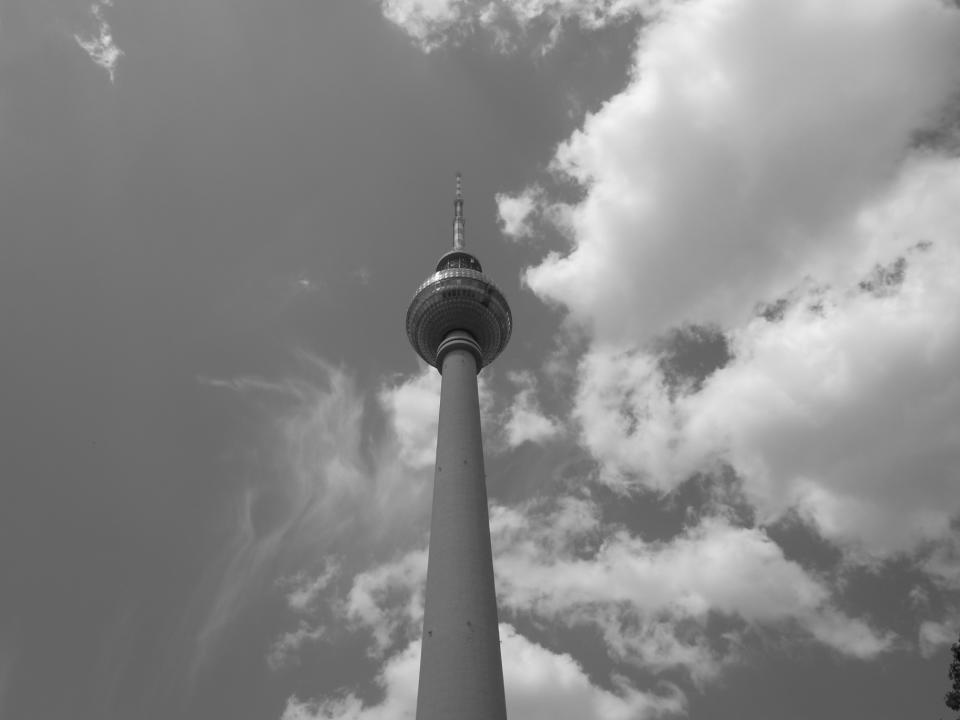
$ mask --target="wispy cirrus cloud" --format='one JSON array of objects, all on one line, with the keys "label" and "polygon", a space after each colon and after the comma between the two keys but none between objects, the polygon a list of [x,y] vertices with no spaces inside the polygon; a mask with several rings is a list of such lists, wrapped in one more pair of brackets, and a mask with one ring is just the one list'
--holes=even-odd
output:
[{"label": "wispy cirrus cloud", "polygon": [[224,520],[230,534],[219,558],[211,562],[207,581],[197,590],[194,667],[198,669],[215,649],[224,631],[242,612],[252,597],[275,590],[275,573],[283,573],[306,546],[321,544],[330,549],[315,577],[304,570],[283,582],[288,607],[297,615],[297,626],[276,640],[268,660],[275,668],[283,665],[300,646],[323,637],[322,624],[314,622],[313,608],[321,603],[342,570],[338,548],[345,554],[369,551],[389,536],[391,542],[407,533],[419,540],[419,521],[425,511],[426,477],[399,461],[401,440],[393,429],[377,441],[368,443],[364,431],[366,397],[350,374],[313,355],[300,354],[300,371],[278,379],[250,376],[221,379],[200,379],[204,386],[234,394],[256,418],[259,429],[245,458],[247,479],[235,493],[232,511]]},{"label": "wispy cirrus cloud", "polygon": [[74,38],[77,43],[88,55],[93,62],[106,70],[111,83],[115,82],[117,64],[120,58],[124,53],[116,44],[111,26],[105,16],[106,8],[113,7],[113,0],[99,0],[90,6],[90,13],[96,24],[95,32],[91,34],[75,34]]}]

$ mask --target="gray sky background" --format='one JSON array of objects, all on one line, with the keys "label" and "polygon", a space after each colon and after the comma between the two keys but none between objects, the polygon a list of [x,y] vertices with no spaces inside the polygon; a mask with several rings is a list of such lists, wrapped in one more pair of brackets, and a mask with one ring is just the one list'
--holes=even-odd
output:
[{"label": "gray sky background", "polygon": [[0,716],[6,719],[87,718],[373,719],[413,717],[439,378],[419,365],[403,334],[406,302],[449,243],[454,172],[464,172],[468,244],[509,298],[516,321],[511,347],[481,379],[508,709],[513,720],[940,718],[949,646],[960,628],[960,374],[960,10],[937,0],[759,2],[755,0],[495,0],[326,0],[314,2],[29,0],[0,2],[0,369]]}]

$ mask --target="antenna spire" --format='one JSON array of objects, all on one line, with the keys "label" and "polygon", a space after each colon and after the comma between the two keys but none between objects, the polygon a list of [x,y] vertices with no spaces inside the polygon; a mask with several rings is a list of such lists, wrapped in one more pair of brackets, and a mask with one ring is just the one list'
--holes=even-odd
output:
[{"label": "antenna spire", "polygon": [[455,213],[453,225],[453,249],[459,250],[464,248],[464,228],[465,224],[463,212],[462,177],[459,171],[456,175],[456,193],[454,205]]}]

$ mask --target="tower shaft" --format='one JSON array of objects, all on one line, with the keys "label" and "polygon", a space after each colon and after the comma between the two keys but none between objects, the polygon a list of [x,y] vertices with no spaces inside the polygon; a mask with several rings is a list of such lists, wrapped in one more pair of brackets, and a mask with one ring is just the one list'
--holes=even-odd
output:
[{"label": "tower shaft", "polygon": [[441,372],[441,395],[417,711],[416,720],[506,720],[506,714],[480,422],[477,374],[504,350],[512,331],[512,313],[501,291],[484,275],[478,259],[464,249],[464,225],[461,180],[458,173],[455,203],[453,248],[441,257],[434,273],[419,286],[406,312],[406,334],[418,356]]},{"label": "tower shaft", "polygon": [[479,347],[469,334],[456,331],[449,334],[441,346],[439,369],[442,375],[437,449],[417,712],[416,720],[505,720],[506,716],[484,468],[477,381]]}]

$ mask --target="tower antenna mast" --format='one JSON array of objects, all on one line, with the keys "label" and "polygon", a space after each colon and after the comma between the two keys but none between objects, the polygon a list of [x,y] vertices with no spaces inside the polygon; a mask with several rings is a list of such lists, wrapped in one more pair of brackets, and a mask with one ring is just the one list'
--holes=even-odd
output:
[{"label": "tower antenna mast", "polygon": [[453,241],[453,249],[460,250],[464,249],[465,243],[464,235],[465,223],[463,211],[462,177],[460,172],[456,173],[456,192],[454,204]]}]

